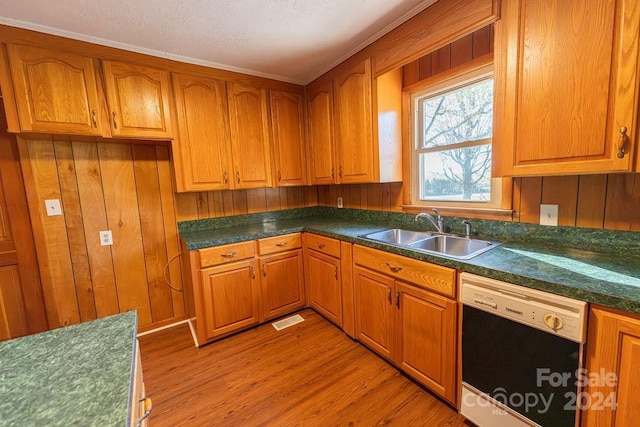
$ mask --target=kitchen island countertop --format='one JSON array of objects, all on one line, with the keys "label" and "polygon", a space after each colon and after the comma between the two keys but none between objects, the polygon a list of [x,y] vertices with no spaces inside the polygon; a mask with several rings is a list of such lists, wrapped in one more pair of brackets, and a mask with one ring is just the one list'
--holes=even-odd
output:
[{"label": "kitchen island countertop", "polygon": [[129,411],[137,328],[137,316],[135,310],[124,313],[7,341],[0,343],[0,425],[67,426],[71,425],[124,426],[129,424],[130,416]]}]

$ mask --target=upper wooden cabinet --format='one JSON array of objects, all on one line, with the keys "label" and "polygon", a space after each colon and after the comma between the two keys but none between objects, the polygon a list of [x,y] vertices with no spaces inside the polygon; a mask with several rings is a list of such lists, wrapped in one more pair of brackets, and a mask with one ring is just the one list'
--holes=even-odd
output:
[{"label": "upper wooden cabinet", "polygon": [[96,78],[92,58],[69,53],[23,45],[8,44],[8,51],[11,74],[14,86],[20,129],[25,132],[61,133],[89,135],[101,135],[100,104],[96,84]]},{"label": "upper wooden cabinet", "polygon": [[374,79],[372,75],[370,58],[358,61],[350,60],[337,67],[330,75],[331,81],[327,76],[310,84],[307,88],[309,153],[311,184],[393,182],[402,181],[401,158],[402,136],[401,124],[402,70],[398,69]]},{"label": "upper wooden cabinet", "polygon": [[371,62],[369,58],[350,67],[340,70],[334,77],[334,87],[335,133],[337,140],[337,153],[338,175],[339,182],[346,183],[371,182],[375,181],[374,173],[375,163],[373,148],[373,120],[371,85]]},{"label": "upper wooden cabinet", "polygon": [[306,155],[304,133],[304,97],[298,93],[276,90],[270,90],[271,123],[276,179],[276,185],[281,186],[305,185],[307,181]]},{"label": "upper wooden cabinet", "polygon": [[310,84],[306,87],[307,99],[307,134],[309,154],[309,172],[311,184],[332,184],[336,182],[335,151],[333,132],[333,88],[331,80],[319,80]]},{"label": "upper wooden cabinet", "polygon": [[252,87],[237,83],[227,83],[227,89],[231,134],[232,153],[234,172],[233,180],[235,188],[249,188],[270,187],[272,183],[270,150],[269,145],[269,131],[268,108],[266,90]]},{"label": "upper wooden cabinet", "polygon": [[174,142],[174,164],[183,181],[178,180],[178,191],[202,191],[226,189],[230,188],[231,166],[231,152],[226,87],[225,81],[173,73],[172,77],[178,123],[178,137]]},{"label": "upper wooden cabinet", "polygon": [[111,130],[112,136],[131,137],[141,137],[163,139],[170,139],[172,136],[170,106],[170,95],[169,72],[153,68],[111,61],[103,61],[104,72]]},{"label": "upper wooden cabinet", "polygon": [[494,145],[494,176],[511,175],[539,175],[589,173],[632,170],[637,131],[640,16],[640,3],[634,0],[600,0],[544,2],[520,0],[502,2],[502,19],[496,23]]}]

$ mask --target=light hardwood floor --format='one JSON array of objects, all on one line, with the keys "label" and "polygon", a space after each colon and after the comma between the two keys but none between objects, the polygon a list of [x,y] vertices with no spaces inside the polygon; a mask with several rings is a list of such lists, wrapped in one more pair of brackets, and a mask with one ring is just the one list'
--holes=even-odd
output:
[{"label": "light hardwood floor", "polygon": [[147,394],[154,402],[149,425],[156,426],[378,426],[383,425],[412,426],[468,426],[463,417],[341,331],[312,310],[304,310],[299,313],[305,318],[304,322],[278,332],[269,323],[200,348],[195,348],[187,324],[140,337],[142,363]]}]

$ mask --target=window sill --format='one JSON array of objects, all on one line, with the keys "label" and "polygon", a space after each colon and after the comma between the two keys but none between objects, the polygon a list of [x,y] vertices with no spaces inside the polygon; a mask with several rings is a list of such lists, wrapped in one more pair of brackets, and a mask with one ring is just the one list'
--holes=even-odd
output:
[{"label": "window sill", "polygon": [[469,218],[473,218],[508,221],[512,221],[514,210],[509,209],[491,208],[456,207],[432,205],[428,206],[416,205],[402,205],[401,207],[404,212],[415,214],[422,212],[428,211],[432,208],[438,209],[441,214],[445,216],[455,216]]}]

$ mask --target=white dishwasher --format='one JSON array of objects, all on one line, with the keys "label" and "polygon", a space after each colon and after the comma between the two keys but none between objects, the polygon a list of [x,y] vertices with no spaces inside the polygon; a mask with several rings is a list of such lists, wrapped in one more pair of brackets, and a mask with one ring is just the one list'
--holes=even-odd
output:
[{"label": "white dishwasher", "polygon": [[587,303],[580,301],[463,272],[460,276],[461,301],[463,305],[462,336],[462,380],[461,413],[468,419],[481,427],[542,426],[574,427],[579,424],[578,408],[581,403],[581,382],[586,378],[582,366],[586,329]]}]

